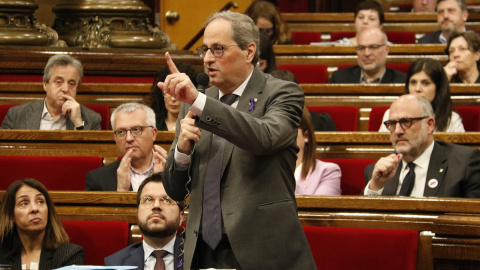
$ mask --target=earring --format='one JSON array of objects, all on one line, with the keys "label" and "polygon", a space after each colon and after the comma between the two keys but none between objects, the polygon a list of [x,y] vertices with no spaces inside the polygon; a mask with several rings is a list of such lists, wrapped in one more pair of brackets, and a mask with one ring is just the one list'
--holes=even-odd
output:
[{"label": "earring", "polygon": [[304,141],[306,143],[308,143],[308,139],[306,137]]}]

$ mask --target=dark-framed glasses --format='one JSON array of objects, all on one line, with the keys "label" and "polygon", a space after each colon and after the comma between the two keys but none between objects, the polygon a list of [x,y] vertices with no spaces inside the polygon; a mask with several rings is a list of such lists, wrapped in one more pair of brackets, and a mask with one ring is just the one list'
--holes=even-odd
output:
[{"label": "dark-framed glasses", "polygon": [[118,129],[113,132],[115,136],[119,139],[123,139],[126,138],[128,131],[130,131],[132,135],[132,136],[136,137],[142,135],[144,129],[150,127],[148,128],[153,128],[153,126],[135,126],[129,129]]},{"label": "dark-framed glasses", "polygon": [[412,126],[413,122],[413,121],[422,120],[428,118],[428,116],[425,116],[421,117],[417,117],[413,118],[409,117],[402,118],[398,120],[388,120],[384,122],[384,124],[388,130],[392,131],[395,130],[397,123],[399,123],[403,130],[404,129],[405,130],[410,128]]},{"label": "dark-framed glasses", "polygon": [[271,27],[273,28],[259,28],[259,30],[260,32],[268,35],[272,35],[275,31],[275,28]]},{"label": "dark-framed glasses", "polygon": [[210,47],[208,47],[205,45],[203,45],[197,48],[196,49],[200,57],[205,57],[205,56],[209,49],[210,50],[213,56],[217,58],[222,57],[224,54],[225,49],[227,49],[227,48],[236,46],[238,45],[232,45],[224,46],[216,44],[215,44]]},{"label": "dark-framed glasses", "polygon": [[380,48],[386,45],[384,44],[371,44],[373,45],[364,46],[360,45],[355,47],[357,52],[363,53],[367,48],[370,52],[374,52],[376,51]]},{"label": "dark-framed glasses", "polygon": [[149,207],[153,206],[156,200],[158,199],[160,204],[161,205],[165,207],[177,205],[177,202],[167,196],[165,197],[160,197],[146,196],[142,196],[140,200],[140,204],[145,206]]}]

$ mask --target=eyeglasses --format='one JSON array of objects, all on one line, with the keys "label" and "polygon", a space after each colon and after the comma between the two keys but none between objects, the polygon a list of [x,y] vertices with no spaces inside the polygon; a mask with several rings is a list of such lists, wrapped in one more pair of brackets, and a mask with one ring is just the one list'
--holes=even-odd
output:
[{"label": "eyeglasses", "polygon": [[210,48],[204,45],[201,46],[197,48],[196,49],[200,57],[205,57],[206,54],[208,50],[210,50],[213,56],[217,58],[222,57],[224,54],[225,49],[230,47],[239,46],[237,45],[232,45],[224,46],[216,44],[215,44],[210,47]]},{"label": "eyeglasses", "polygon": [[408,117],[402,118],[399,120],[388,120],[384,122],[384,124],[388,130],[392,131],[395,130],[397,123],[399,123],[403,130],[404,129],[405,130],[410,128],[414,122],[412,121],[421,120],[428,118],[428,116],[423,116],[425,117],[418,117],[412,118]]},{"label": "eyeglasses", "polygon": [[355,47],[357,52],[363,53],[367,48],[370,52],[374,52],[376,51],[381,47],[385,46],[385,44],[371,44],[373,45],[365,46],[360,45]]},{"label": "eyeglasses", "polygon": [[118,129],[112,133],[119,139],[123,139],[127,137],[127,134],[129,130],[133,136],[136,137],[142,135],[144,128],[151,127],[149,128],[153,128],[153,126],[135,126],[130,129]]},{"label": "eyeglasses", "polygon": [[259,31],[262,33],[269,35],[273,34],[275,32],[275,28],[269,28],[265,29],[263,28],[259,28]]},{"label": "eyeglasses", "polygon": [[149,207],[153,206],[156,200],[159,199],[160,205],[164,206],[165,207],[177,205],[177,202],[167,196],[165,197],[159,197],[145,196],[140,199],[140,204],[145,205],[143,206]]}]

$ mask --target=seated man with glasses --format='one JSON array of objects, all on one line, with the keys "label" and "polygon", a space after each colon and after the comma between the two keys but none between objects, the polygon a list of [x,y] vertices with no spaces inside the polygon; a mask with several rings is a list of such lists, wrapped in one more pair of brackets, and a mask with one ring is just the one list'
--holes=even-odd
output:
[{"label": "seated man with glasses", "polygon": [[1,129],[20,129],[43,130],[100,130],[101,116],[92,110],[80,104],[76,101],[77,88],[80,86],[83,75],[83,68],[80,61],[68,55],[60,54],[50,57],[44,69],[43,83],[43,87],[46,93],[45,99],[31,102],[10,108],[2,124]]},{"label": "seated man with glasses", "polygon": [[183,270],[183,254],[181,246],[183,242],[182,237],[177,236],[177,232],[183,220],[183,203],[178,203],[168,197],[164,188],[161,174],[153,174],[145,179],[138,189],[137,196],[137,223],[143,236],[143,241],[131,245],[105,258],[104,262],[106,266],[137,266],[137,269],[150,269]]},{"label": "seated man with glasses", "polygon": [[105,166],[88,172],[86,178],[86,190],[107,191],[136,191],[144,179],[154,173],[163,172],[165,165],[167,154],[166,150],[161,147],[154,144],[157,133],[155,114],[151,108],[145,105],[137,103],[127,103],[121,105],[114,110],[111,116],[111,123],[116,144],[123,158]]},{"label": "seated man with glasses", "polygon": [[464,146],[434,140],[433,133],[435,126],[435,117],[430,102],[418,96],[410,94],[399,97],[390,107],[389,120],[383,122],[390,132],[390,136],[395,153],[380,159],[375,163],[368,166],[365,170],[365,176],[367,184],[363,195],[392,195],[419,197],[456,197],[475,198],[480,197],[480,150]]},{"label": "seated man with glasses", "polygon": [[377,83],[405,83],[406,75],[402,72],[386,67],[386,62],[389,50],[388,41],[384,32],[378,28],[369,28],[362,31],[357,38],[357,44],[356,48],[357,54],[357,65],[337,70],[331,76],[329,83],[360,83],[364,84]]}]

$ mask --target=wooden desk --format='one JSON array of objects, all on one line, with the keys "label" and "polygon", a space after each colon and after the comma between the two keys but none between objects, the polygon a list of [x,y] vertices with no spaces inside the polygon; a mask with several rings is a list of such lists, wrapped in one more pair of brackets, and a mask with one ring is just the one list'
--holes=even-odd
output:
[{"label": "wooden desk", "polygon": [[[430,198],[412,198],[364,196],[325,196],[321,197],[309,196],[296,196],[298,209],[298,216],[302,225],[315,226],[367,228],[401,229],[418,231],[420,235],[419,246],[419,269],[444,269],[448,266],[464,266],[472,267],[464,269],[478,269],[480,262],[478,255],[480,251],[480,199]],[[51,191],[50,194],[56,206],[56,211],[62,220],[114,220],[128,222],[132,224],[136,224],[136,192],[91,192]],[[4,191],[0,191],[0,198],[3,197]]]},{"label": "wooden desk", "polygon": [[[356,55],[356,50],[354,46],[349,46],[333,45],[274,45],[274,49],[276,57],[283,56],[307,56],[305,55],[314,56],[319,56],[323,55],[327,56],[332,55],[337,55],[341,56],[346,55]],[[389,56],[396,55],[420,55],[423,57],[426,55],[435,55],[446,56],[445,51],[446,45],[442,44],[393,44],[395,45],[390,45]]]},{"label": "wooden desk", "polygon": [[[104,158],[106,164],[115,161],[120,155],[113,138],[113,133],[109,131],[44,131],[22,130],[0,130],[0,155],[11,156],[98,156]],[[388,155],[393,151],[388,133],[368,132],[316,132],[317,148],[317,157],[322,158],[369,158],[376,159]],[[476,132],[458,133],[445,133],[435,132],[434,137],[439,140],[480,148],[480,133]],[[174,133],[167,131],[159,131],[155,143],[168,150],[174,138]]]}]

